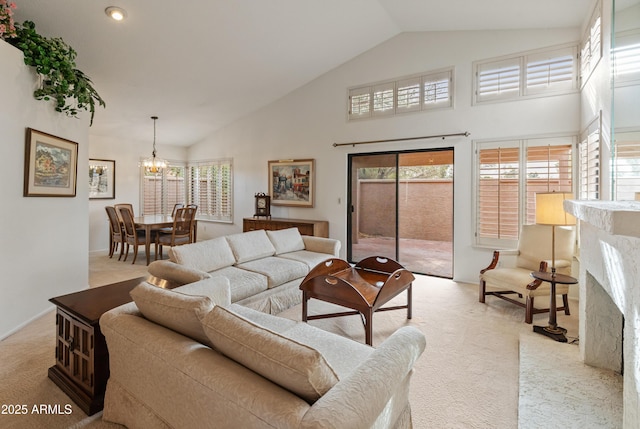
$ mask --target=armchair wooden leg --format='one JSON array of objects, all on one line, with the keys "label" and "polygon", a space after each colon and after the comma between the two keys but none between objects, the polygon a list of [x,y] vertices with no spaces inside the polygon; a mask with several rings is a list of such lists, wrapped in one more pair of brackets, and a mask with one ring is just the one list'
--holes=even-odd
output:
[{"label": "armchair wooden leg", "polygon": [[484,280],[480,280],[479,287],[479,302],[481,303],[485,303],[485,302],[486,282]]},{"label": "armchair wooden leg", "polygon": [[567,294],[563,294],[562,296],[564,309],[565,315],[570,315],[570,310],[569,306],[568,295]]},{"label": "armchair wooden leg", "polygon": [[525,323],[530,324],[532,324],[533,313],[534,305],[534,298],[532,297],[528,297],[527,296],[526,301],[526,302]]}]

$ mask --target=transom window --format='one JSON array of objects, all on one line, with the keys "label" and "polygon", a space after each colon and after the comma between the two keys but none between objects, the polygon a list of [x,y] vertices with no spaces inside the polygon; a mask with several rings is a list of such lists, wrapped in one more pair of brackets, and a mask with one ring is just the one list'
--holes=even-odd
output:
[{"label": "transom window", "polygon": [[361,86],[349,89],[348,94],[348,120],[354,120],[375,117],[388,116],[410,112],[453,107],[453,68],[400,78],[396,80]]},{"label": "transom window", "polygon": [[474,104],[486,102],[511,100],[536,96],[562,94],[577,91],[577,45],[564,45],[500,58],[479,61],[474,63]]}]

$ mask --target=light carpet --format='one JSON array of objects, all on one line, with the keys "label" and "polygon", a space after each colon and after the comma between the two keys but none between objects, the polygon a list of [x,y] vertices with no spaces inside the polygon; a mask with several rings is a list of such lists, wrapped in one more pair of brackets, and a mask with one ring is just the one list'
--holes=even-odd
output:
[{"label": "light carpet", "polygon": [[[415,325],[426,335],[427,348],[416,364],[411,386],[412,415],[415,428],[518,428],[519,386],[519,357],[522,338],[536,337],[535,351],[537,356],[530,363],[534,366],[541,355],[544,361],[548,355],[556,352],[557,343],[534,334],[530,325],[523,324],[524,310],[498,299],[488,299],[485,305],[477,301],[477,285],[457,283],[449,280],[420,276],[414,284],[414,318],[408,321],[404,310],[377,313],[374,317],[374,346],[378,345],[394,331],[404,325]],[[54,364],[55,332],[55,317],[52,311],[0,343],[0,399],[2,404],[26,404],[30,412],[25,415],[0,415],[0,428],[76,428],[109,429],[121,426],[100,421],[101,413],[88,417],[58,388],[47,377],[47,369]],[[309,321],[311,325],[363,342],[364,331],[358,315],[339,318]],[[110,274],[93,281],[92,286],[123,280],[121,271],[133,270],[128,278],[140,277],[141,266],[92,256],[91,279],[97,279],[101,264],[119,268],[117,278]],[[31,412],[33,405],[72,405],[72,414],[36,414]],[[577,317],[558,314],[559,323],[569,329],[569,336],[575,336],[577,331]],[[554,415],[572,416],[562,407],[549,415],[543,427],[572,427],[559,424]],[[312,300],[310,304],[310,313],[326,312],[332,305]],[[282,317],[300,321],[302,308],[296,306],[282,313]],[[546,324],[547,314],[535,315],[534,323]],[[557,389],[559,395],[567,394],[560,385]],[[394,300],[399,303],[405,300],[404,294]],[[572,302],[576,314],[578,303]],[[578,359],[574,354],[565,359]]]}]

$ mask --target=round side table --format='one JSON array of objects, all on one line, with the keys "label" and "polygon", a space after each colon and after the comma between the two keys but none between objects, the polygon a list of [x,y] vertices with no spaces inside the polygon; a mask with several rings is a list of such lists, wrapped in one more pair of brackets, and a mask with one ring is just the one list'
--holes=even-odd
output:
[{"label": "round side table", "polygon": [[536,279],[550,283],[551,286],[550,291],[549,322],[548,326],[534,326],[533,331],[549,337],[559,342],[568,342],[565,334],[567,330],[557,325],[556,294],[556,284],[574,284],[578,283],[578,280],[568,275],[558,274],[554,272],[546,272],[538,271],[531,273],[531,276]]}]

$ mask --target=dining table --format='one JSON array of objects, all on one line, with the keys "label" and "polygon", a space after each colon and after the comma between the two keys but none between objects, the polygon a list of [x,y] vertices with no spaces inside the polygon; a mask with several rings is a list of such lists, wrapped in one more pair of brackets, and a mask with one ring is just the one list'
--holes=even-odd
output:
[{"label": "dining table", "polygon": [[[153,215],[146,215],[135,217],[134,221],[136,229],[144,229],[145,233],[145,246],[146,262],[148,266],[150,262],[150,252],[152,235],[152,231],[156,231],[161,229],[173,227],[174,220],[171,215],[166,215],[157,214]],[[194,220],[194,224],[193,241],[196,242],[197,220]]]}]

